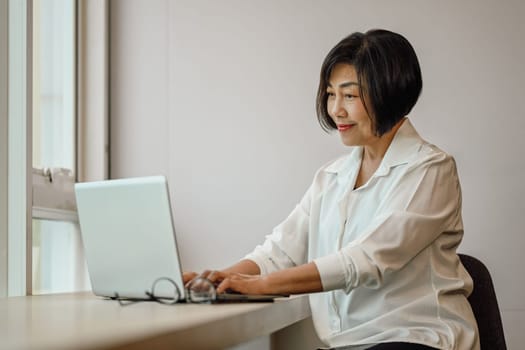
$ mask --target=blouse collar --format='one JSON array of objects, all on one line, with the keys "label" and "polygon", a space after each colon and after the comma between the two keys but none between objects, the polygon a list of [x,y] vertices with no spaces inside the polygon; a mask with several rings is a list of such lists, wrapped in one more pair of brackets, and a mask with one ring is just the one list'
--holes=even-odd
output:
[{"label": "blouse collar", "polygon": [[[390,169],[399,165],[408,163],[413,156],[421,147],[425,142],[419,135],[414,127],[408,118],[406,118],[396,133],[383,158],[380,165],[373,176],[386,176],[390,171]],[[331,173],[336,173],[340,179],[347,178],[350,172],[360,166],[363,150],[363,146],[355,146],[349,155],[338,159],[326,168],[325,171]]]}]

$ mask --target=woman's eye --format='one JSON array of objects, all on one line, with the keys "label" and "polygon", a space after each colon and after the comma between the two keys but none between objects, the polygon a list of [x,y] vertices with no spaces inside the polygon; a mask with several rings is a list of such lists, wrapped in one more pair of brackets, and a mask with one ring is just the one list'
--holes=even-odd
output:
[{"label": "woman's eye", "polygon": [[356,95],[346,94],[345,97],[347,99],[352,99],[356,97]]},{"label": "woman's eye", "polygon": [[332,92],[327,92],[327,95],[330,99],[330,97],[334,97],[336,95]]}]

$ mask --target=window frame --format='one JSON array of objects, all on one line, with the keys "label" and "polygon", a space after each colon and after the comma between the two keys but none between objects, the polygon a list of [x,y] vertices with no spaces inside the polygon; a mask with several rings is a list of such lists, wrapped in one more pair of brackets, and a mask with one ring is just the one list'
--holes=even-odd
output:
[{"label": "window frame", "polygon": [[[32,68],[33,0],[0,0],[0,74],[0,93],[0,160],[0,189],[2,193],[0,200],[0,296],[32,295],[32,219],[78,221],[75,205],[68,207],[46,202],[52,196],[42,197],[37,189],[57,190],[59,202],[70,201],[75,181],[107,180],[109,173],[109,63],[109,9],[108,0],[76,1],[75,35],[76,41],[75,75],[76,153],[75,176],[66,176],[57,169],[45,170],[34,170],[32,164]],[[54,176],[60,176],[67,182],[66,191],[56,185],[57,181],[47,181]],[[36,198],[31,195],[36,191]]]},{"label": "window frame", "polygon": [[32,202],[31,180],[27,172],[32,166],[32,140],[28,137],[32,131],[31,117],[32,105],[32,54],[31,50],[32,36],[32,0],[9,0],[8,5],[8,102],[8,128],[7,147],[8,151],[7,172],[7,268],[7,296],[14,296],[27,295],[31,290],[31,267],[32,261],[30,252],[32,219],[28,204]]},{"label": "window frame", "polygon": [[0,195],[0,291],[0,297],[6,297],[8,289],[8,273],[7,269],[8,259],[8,252],[7,248],[8,242],[8,226],[7,222],[8,216],[8,199],[7,195],[8,191],[8,106],[7,102],[8,100],[8,0],[0,0]]},{"label": "window frame", "polygon": [[77,182],[105,180],[109,178],[110,160],[110,149],[109,130],[110,126],[109,105],[109,89],[110,85],[109,78],[109,0],[91,0],[89,1],[78,1],[77,8],[77,92],[77,172]]}]

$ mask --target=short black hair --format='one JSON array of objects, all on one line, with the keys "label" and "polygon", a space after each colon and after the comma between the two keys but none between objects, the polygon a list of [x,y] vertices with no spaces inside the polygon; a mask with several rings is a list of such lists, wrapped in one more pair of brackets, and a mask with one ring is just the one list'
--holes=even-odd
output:
[{"label": "short black hair", "polygon": [[422,80],[420,66],[414,48],[402,35],[384,29],[373,29],[365,33],[355,32],[343,39],[328,53],[321,67],[320,79],[316,102],[317,117],[323,129],[329,131],[338,128],[328,113],[327,106],[327,88],[333,68],[340,63],[353,66],[356,71],[360,88],[360,97],[371,119],[376,135],[380,136],[391,130],[394,125],[411,111],[417,100],[422,90]]}]

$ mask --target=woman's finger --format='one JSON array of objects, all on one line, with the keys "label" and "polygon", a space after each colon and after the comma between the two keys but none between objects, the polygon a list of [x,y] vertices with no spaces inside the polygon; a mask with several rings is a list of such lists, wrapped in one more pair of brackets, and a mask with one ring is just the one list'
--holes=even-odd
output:
[{"label": "woman's finger", "polygon": [[222,280],[222,282],[218,285],[217,289],[217,293],[222,293],[231,290],[239,293],[246,294],[257,294],[256,288],[256,284],[258,280],[258,276],[247,275],[237,274],[231,274]]},{"label": "woman's finger", "polygon": [[196,277],[198,276],[198,274],[194,272],[183,272],[183,282],[185,285]]},{"label": "woman's finger", "polygon": [[192,285],[197,278],[200,278],[207,279],[208,277],[212,272],[212,270],[206,270],[199,274],[198,274],[194,272],[187,272],[183,273],[183,279],[185,287],[188,288]]},{"label": "woman's finger", "polygon": [[216,290],[218,294],[220,294],[225,292],[228,290],[232,290],[237,292],[241,292],[237,290],[232,286],[232,279],[230,278],[224,278],[221,283],[218,285]]},{"label": "woman's finger", "polygon": [[[222,272],[223,271],[215,270],[205,270],[200,274],[196,276],[194,276],[198,279],[205,279],[211,282],[215,285],[218,285],[222,280],[228,276],[229,275]],[[193,279],[188,282],[192,283]],[[188,283],[186,283],[186,286],[189,287]]]},{"label": "woman's finger", "polygon": [[212,272],[212,270],[205,270],[199,275],[198,276],[198,277],[203,278],[208,278],[208,277]]}]

